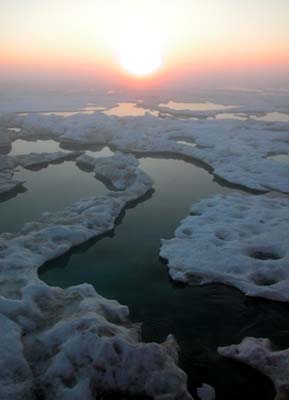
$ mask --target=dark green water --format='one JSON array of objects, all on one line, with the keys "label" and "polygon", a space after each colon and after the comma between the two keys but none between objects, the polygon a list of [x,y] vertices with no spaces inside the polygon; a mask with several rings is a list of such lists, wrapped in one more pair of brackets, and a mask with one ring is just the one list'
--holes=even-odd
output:
[{"label": "dark green water", "polygon": [[67,161],[57,165],[52,165],[38,171],[30,171],[19,167],[15,176],[26,181],[22,190],[15,192],[9,201],[5,201],[7,197],[0,198],[0,232],[16,232],[20,230],[24,223],[37,220],[43,212],[60,210],[71,203],[87,197],[105,193],[107,190],[102,183],[96,180],[93,173],[84,173],[71,161]]},{"label": "dark green water", "polygon": [[217,193],[224,193],[230,190],[214,182],[213,177],[205,170],[180,160],[159,160],[148,158],[141,160],[141,166],[155,181],[155,191],[150,198],[127,210],[114,231],[96,240],[91,241],[74,249],[64,256],[45,264],[39,271],[40,278],[49,284],[64,287],[85,282],[91,283],[99,293],[129,306],[132,321],[143,321],[143,340],[148,341],[163,341],[169,333],[173,333],[181,346],[180,363],[188,374],[191,391],[204,381],[216,387],[217,399],[228,400],[274,399],[274,390],[269,380],[250,368],[238,363],[223,359],[216,352],[217,346],[238,343],[246,336],[269,337],[280,347],[289,346],[289,305],[247,298],[235,289],[220,285],[209,285],[201,287],[186,287],[173,284],[168,276],[166,267],[159,258],[160,238],[171,238],[181,219],[187,216],[191,204],[204,197]]},{"label": "dark green water", "polygon": [[[16,232],[20,230],[24,223],[34,221],[38,219],[42,213],[47,211],[51,212],[59,210],[72,203],[87,197],[104,194],[108,191],[102,183],[94,178],[94,172],[84,172],[72,161],[66,161],[59,164],[52,164],[44,168],[34,170],[30,170],[18,167],[15,173],[15,177],[25,181],[22,187],[6,194],[0,196],[0,232]],[[16,140],[12,146],[11,155],[46,152],[64,151],[57,142],[50,140],[45,141],[41,140],[35,142],[20,140]],[[108,147],[101,147],[100,145],[99,149],[85,152],[89,155],[96,157],[105,157],[113,154]]]}]

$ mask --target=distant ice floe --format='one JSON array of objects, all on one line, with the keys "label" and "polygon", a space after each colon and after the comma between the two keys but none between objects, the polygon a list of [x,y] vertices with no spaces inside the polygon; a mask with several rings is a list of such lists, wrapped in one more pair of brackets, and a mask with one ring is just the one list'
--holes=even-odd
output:
[{"label": "distant ice floe", "polygon": [[1,362],[0,382],[1,400],[19,400],[41,396],[48,400],[61,399],[71,400],[94,399],[106,393],[114,392],[135,395],[146,395],[158,400],[190,400],[185,373],[177,367],[178,347],[173,337],[169,336],[163,344],[142,343],[139,326],[130,322],[128,308],[112,300],[108,300],[97,294],[91,285],[85,284],[67,289],[51,288],[39,280],[37,270],[44,262],[67,252],[70,248],[108,231],[113,229],[115,222],[126,204],[143,196],[152,188],[152,180],[143,172],[138,170],[138,163],[134,158],[126,157],[129,169],[134,165],[135,179],[126,184],[127,190],[80,201],[56,213],[44,213],[38,221],[25,224],[22,230],[17,234],[5,233],[0,235],[0,324],[1,342],[0,346]]},{"label": "distant ice floe", "polygon": [[233,286],[239,289],[248,296],[257,296],[280,301],[289,301],[289,254],[288,237],[289,221],[288,217],[289,203],[289,198],[263,196],[255,196],[238,193],[228,195],[218,195],[209,199],[205,199],[192,206],[191,215],[184,219],[175,232],[175,238],[168,240],[162,240],[160,255],[168,261],[169,272],[172,279],[182,282],[203,284],[217,282]]},{"label": "distant ice floe", "polygon": [[[288,153],[289,143],[289,123],[274,122],[223,120],[186,121],[167,119],[161,119],[149,114],[137,117],[124,117],[108,116],[103,114],[83,115],[75,115],[65,118],[53,115],[47,116],[30,114],[24,117],[15,116],[15,120],[10,123],[21,125],[21,132],[14,132],[15,137],[28,138],[54,138],[63,145],[89,145],[102,144],[116,150],[138,154],[172,154],[201,161],[210,166],[215,175],[231,183],[244,186],[250,189],[264,191],[275,190],[289,193],[289,165],[267,158],[272,155]],[[191,143],[195,144],[195,147],[181,143],[184,139]],[[2,116],[2,124],[7,120]]]},{"label": "distant ice floe", "polygon": [[289,349],[283,350],[275,350],[270,340],[261,338],[251,338],[247,337],[238,345],[232,345],[218,348],[218,352],[223,356],[242,362],[256,369],[271,379],[274,384],[277,394],[274,400],[285,400],[289,398]]},{"label": "distant ice floe", "polygon": [[46,166],[50,164],[54,164],[69,160],[73,160],[80,156],[81,152],[65,152],[57,151],[59,152],[45,153],[33,153],[22,155],[18,155],[14,156],[14,159],[18,165],[28,169],[39,167]]}]

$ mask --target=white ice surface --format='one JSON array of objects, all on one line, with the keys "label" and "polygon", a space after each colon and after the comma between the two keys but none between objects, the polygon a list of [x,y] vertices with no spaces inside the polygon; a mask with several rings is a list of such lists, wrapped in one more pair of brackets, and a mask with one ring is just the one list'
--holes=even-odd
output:
[{"label": "white ice surface", "polygon": [[218,348],[218,352],[223,356],[242,362],[256,369],[271,379],[274,384],[277,394],[274,400],[287,400],[289,397],[289,349],[275,351],[272,344],[269,339],[257,338],[251,338],[247,337],[238,345],[232,345]]},{"label": "white ice surface", "polygon": [[25,168],[40,167],[44,165],[46,166],[49,164],[62,162],[66,160],[72,160],[80,156],[81,152],[67,152],[57,151],[59,152],[43,153],[33,153],[21,155],[16,155],[13,157],[17,164]]},{"label": "white ice surface", "polygon": [[192,206],[191,215],[184,219],[175,232],[175,238],[168,240],[162,240],[160,255],[167,260],[170,276],[177,281],[191,283],[197,282],[202,284],[216,282],[234,286],[249,296],[258,296],[281,301],[289,301],[289,243],[288,239],[289,221],[289,199],[280,197],[270,197],[266,195],[255,196],[238,193],[228,195],[218,195],[209,199],[205,199]]},{"label": "white ice surface", "polygon": [[[137,117],[118,117],[101,114],[83,115],[74,115],[70,117],[53,116],[47,116],[31,114],[23,117],[15,116],[15,121],[11,120],[9,124],[21,126],[21,131],[14,135],[19,138],[32,137],[55,138],[62,143],[77,144],[84,145],[102,143],[123,152],[172,154],[202,161],[212,168],[214,174],[232,183],[263,191],[275,190],[289,193],[289,166],[267,158],[273,154],[287,154],[289,149],[289,123],[276,122],[217,120],[183,121],[169,118],[161,119],[149,114]],[[177,141],[187,140],[196,144],[195,148]],[[0,124],[7,125],[7,121],[2,117]]]},{"label": "white ice surface", "polygon": [[107,182],[115,189],[120,190],[124,190],[128,189],[131,185],[135,183],[138,178],[139,173],[141,173],[138,167],[138,161],[134,156],[130,155],[124,154],[117,152],[114,156],[108,157],[96,158],[89,156],[85,154],[77,158],[76,162],[80,166],[94,170],[96,177]]}]

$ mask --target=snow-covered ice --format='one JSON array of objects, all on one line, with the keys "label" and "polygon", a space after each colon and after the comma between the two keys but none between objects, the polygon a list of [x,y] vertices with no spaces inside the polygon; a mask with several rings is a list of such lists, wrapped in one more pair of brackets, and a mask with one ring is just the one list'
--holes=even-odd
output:
[{"label": "snow-covered ice", "polygon": [[33,153],[21,155],[14,155],[14,159],[17,164],[25,168],[32,168],[46,166],[50,164],[56,163],[60,163],[67,160],[73,160],[80,156],[81,152],[67,152],[57,151],[59,152],[43,153]]},{"label": "snow-covered ice", "polygon": [[261,338],[252,338],[246,337],[240,344],[223,347],[219,347],[218,351],[221,355],[244,363],[256,369],[271,379],[274,384],[277,394],[274,400],[287,400],[289,397],[289,349],[281,350],[275,350],[270,340]]},{"label": "snow-covered ice", "polygon": [[115,301],[105,299],[96,293],[92,286],[86,284],[66,289],[48,287],[44,283],[34,282],[22,287],[18,294],[18,298],[0,298],[1,361],[0,386],[2,400],[29,399],[40,396],[48,400],[57,399],[92,400],[107,392],[116,392],[137,395],[148,395],[155,399],[187,400],[191,399],[186,388],[186,376],[177,366],[177,344],[171,335],[163,344],[149,343],[140,343],[139,325],[130,323],[127,306],[122,306]]},{"label": "snow-covered ice", "polygon": [[236,287],[249,296],[258,296],[281,301],[289,301],[289,245],[288,238],[289,220],[288,216],[289,208],[289,199],[284,197],[271,197],[267,195],[252,196],[247,194],[235,193],[228,195],[219,195],[201,201],[191,207],[191,215],[184,219],[175,232],[175,238],[168,240],[162,240],[160,255],[168,261],[169,272],[172,279],[182,282],[193,283],[197,281],[202,284],[216,282],[230,285]]},{"label": "snow-covered ice", "polygon": [[25,180],[18,179],[14,177],[12,172],[10,171],[4,171],[0,172],[0,194],[5,194],[20,187],[21,186],[25,183]]},{"label": "snow-covered ice", "polygon": [[136,158],[132,155],[123,154],[118,152],[113,156],[109,157],[94,158],[85,154],[77,158],[76,162],[79,166],[94,170],[95,176],[99,179],[109,183],[112,188],[119,190],[125,190],[135,182],[138,178],[139,173],[142,173],[138,167],[138,162]]},{"label": "snow-covered ice", "polygon": [[[229,182],[262,191],[275,190],[289,193],[289,166],[267,158],[273,154],[288,154],[289,134],[289,124],[280,122],[217,120],[210,120],[184,121],[168,118],[161,119],[149,114],[136,117],[122,117],[110,116],[99,113],[90,115],[73,115],[69,117],[39,115],[15,116],[15,121],[10,121],[12,126],[16,125],[21,126],[21,131],[14,133],[16,138],[48,138],[55,139],[63,144],[87,145],[92,144],[105,144],[117,150],[139,154],[148,154],[153,153],[170,154],[202,161],[212,168],[214,174]],[[196,147],[178,143],[184,139],[194,143]]]}]

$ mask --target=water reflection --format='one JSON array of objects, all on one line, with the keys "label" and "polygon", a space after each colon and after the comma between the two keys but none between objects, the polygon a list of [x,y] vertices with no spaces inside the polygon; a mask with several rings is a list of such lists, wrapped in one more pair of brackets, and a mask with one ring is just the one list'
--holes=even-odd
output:
[{"label": "water reflection", "polygon": [[207,102],[199,103],[195,102],[191,103],[178,102],[172,101],[168,101],[170,102],[159,104],[159,107],[165,107],[170,108],[174,110],[178,110],[183,111],[187,110],[196,111],[209,111],[222,110],[234,108],[238,108],[238,106],[230,105],[224,105],[211,102]]},{"label": "water reflection", "polygon": [[274,155],[267,158],[269,159],[283,163],[289,164],[289,153],[287,154],[282,154]]},{"label": "water reflection", "polygon": [[117,104],[118,105],[105,111],[104,110],[104,114],[109,115],[113,115],[122,117],[127,116],[143,116],[147,113],[149,113],[155,116],[159,116],[157,111],[152,111],[148,109],[142,107],[136,103],[126,102],[122,102]]},{"label": "water reflection", "polygon": [[19,140],[15,140],[12,144],[12,148],[9,154],[10,155],[17,155],[33,153],[52,152],[56,152],[61,150],[58,142],[57,142],[53,140],[39,140],[33,141],[18,139]]},{"label": "water reflection", "polygon": [[46,168],[36,171],[26,170],[22,168],[18,168],[14,177],[26,180],[23,190],[7,194],[6,203],[4,197],[0,203],[0,213],[1,217],[0,224],[0,232],[15,232],[20,230],[24,223],[37,220],[43,212],[50,211],[57,211],[74,202],[92,196],[107,193],[107,190],[103,184],[94,178],[94,174],[81,171],[73,161],[66,161],[59,165],[50,165]]},{"label": "water reflection", "polygon": [[75,110],[67,111],[69,110],[63,111],[53,111],[55,110],[49,111],[38,111],[22,112],[16,113],[21,116],[25,116],[29,114],[37,114],[49,116],[49,115],[53,115],[65,117],[69,117],[78,114],[85,114],[87,115],[106,110],[106,107],[102,106],[96,105],[93,103],[88,103],[83,107]]},{"label": "water reflection", "polygon": [[252,116],[250,117],[258,121],[271,122],[289,122],[289,114],[282,113],[278,112],[271,112],[266,114],[262,116]]}]

